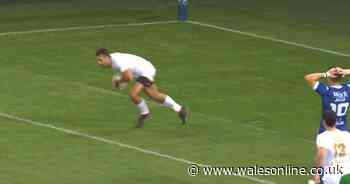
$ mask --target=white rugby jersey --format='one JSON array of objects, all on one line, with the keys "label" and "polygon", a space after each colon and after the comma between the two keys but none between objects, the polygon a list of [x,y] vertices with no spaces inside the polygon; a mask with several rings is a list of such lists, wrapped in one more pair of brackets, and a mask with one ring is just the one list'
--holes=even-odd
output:
[{"label": "white rugby jersey", "polygon": [[155,68],[150,62],[143,58],[135,55],[124,53],[115,52],[115,53],[110,54],[112,61],[112,67],[113,69],[118,71],[119,72],[123,72],[127,70],[128,68],[131,71],[135,78],[142,76],[148,77],[149,79],[153,80],[154,76],[155,76],[156,70]]},{"label": "white rugby jersey", "polygon": [[[322,133],[317,136],[317,147],[321,147],[327,149],[327,157],[323,166],[325,170],[325,172],[328,172],[330,168],[338,168],[342,167],[341,171],[345,174],[349,174],[350,172],[350,133],[346,131],[342,131],[337,129],[333,131],[328,131],[328,130]],[[341,176],[337,176],[333,175],[330,173],[324,175],[328,175],[328,176],[333,178],[333,180],[337,181]]]}]

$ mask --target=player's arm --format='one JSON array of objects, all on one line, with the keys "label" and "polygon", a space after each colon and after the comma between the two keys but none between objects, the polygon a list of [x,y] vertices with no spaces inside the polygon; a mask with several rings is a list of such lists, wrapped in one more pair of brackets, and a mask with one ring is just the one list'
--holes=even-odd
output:
[{"label": "player's arm", "polygon": [[340,72],[341,74],[346,75],[344,76],[350,75],[350,69],[341,69]]},{"label": "player's arm", "polygon": [[120,83],[128,82],[132,80],[133,80],[133,75],[130,69],[128,69],[122,72],[122,78],[120,79]]},{"label": "player's arm", "polygon": [[120,85],[118,84],[125,83],[126,83],[132,80],[133,79],[133,75],[131,71],[129,70],[131,69],[127,69],[122,72],[120,73],[122,74],[120,78],[117,78],[113,77],[112,79],[112,83],[114,87],[118,87]]},{"label": "player's arm", "polygon": [[320,168],[318,167],[322,167],[326,159],[327,153],[327,149],[323,147],[319,147],[318,146],[317,151],[315,162],[315,167]]},{"label": "player's arm", "polygon": [[[324,165],[325,159],[326,161],[327,152],[326,148],[322,147],[318,147],[317,150],[317,152],[315,160],[315,166],[316,168],[320,168]],[[320,175],[317,173],[315,173],[314,178],[313,178],[316,184],[320,183]]]},{"label": "player's arm", "polygon": [[324,78],[333,78],[337,76],[335,75],[339,73],[338,72],[339,68],[338,67],[334,67],[332,68],[326,72],[322,73],[312,73],[305,76],[304,78],[308,84],[312,87],[314,87],[316,83],[320,80]]},{"label": "player's arm", "polygon": [[326,78],[330,75],[327,74],[327,72],[323,73],[313,73],[309,74],[304,77],[305,81],[310,85],[308,86],[314,87],[316,83],[320,80],[324,78]]}]

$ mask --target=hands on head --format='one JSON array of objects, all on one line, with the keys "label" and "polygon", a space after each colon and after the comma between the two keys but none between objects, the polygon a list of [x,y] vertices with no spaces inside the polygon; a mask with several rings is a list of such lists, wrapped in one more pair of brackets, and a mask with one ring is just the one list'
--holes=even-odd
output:
[{"label": "hands on head", "polygon": [[339,67],[335,66],[337,67],[333,67],[326,72],[329,78],[334,78],[343,77],[348,74],[347,71],[340,67]]}]

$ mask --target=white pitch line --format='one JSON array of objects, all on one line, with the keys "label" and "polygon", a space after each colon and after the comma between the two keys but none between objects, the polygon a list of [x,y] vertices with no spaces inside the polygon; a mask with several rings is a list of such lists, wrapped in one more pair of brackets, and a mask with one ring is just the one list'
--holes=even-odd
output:
[{"label": "white pitch line", "polygon": [[210,24],[205,23],[196,21],[187,21],[188,23],[201,26],[215,29],[225,31],[247,36],[257,38],[271,41],[285,44],[303,48],[311,50],[319,51],[321,52],[339,56],[348,57],[350,57],[350,54],[348,54],[340,52],[327,49],[325,49],[304,44],[291,41],[284,40],[266,36],[264,36],[252,33],[239,30]]},{"label": "white pitch line", "polygon": [[[39,122],[9,114],[0,112],[0,117],[18,121],[36,126],[41,127],[47,128],[62,132],[71,135],[73,135],[89,139],[108,144],[114,145],[132,150],[133,150],[147,154],[163,158],[180,162],[191,165],[191,164],[195,164],[201,167],[205,167],[209,165],[206,165],[202,164],[191,161],[181,158],[176,157],[158,152],[145,149],[135,146],[130,145],[117,141],[104,138],[95,136],[77,131],[60,127],[55,126],[50,124]],[[265,180],[264,180],[249,176],[241,175],[234,175],[236,176],[244,178],[263,184],[277,184],[271,181]]]},{"label": "white pitch line", "polygon": [[4,32],[0,33],[0,36],[16,35],[25,34],[44,33],[49,32],[57,32],[70,31],[81,30],[100,29],[108,28],[123,27],[127,27],[144,26],[148,25],[167,24],[177,23],[179,22],[175,20],[171,20],[169,21],[157,21],[151,22],[137,23],[117,24],[102,25],[88,26],[84,26],[68,27],[60,28],[40,29],[34,30],[22,31]]}]

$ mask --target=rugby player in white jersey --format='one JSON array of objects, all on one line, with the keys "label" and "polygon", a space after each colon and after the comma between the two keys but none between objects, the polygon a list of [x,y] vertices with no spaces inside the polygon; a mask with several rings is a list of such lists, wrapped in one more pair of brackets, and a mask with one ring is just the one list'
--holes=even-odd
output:
[{"label": "rugby player in white jersey", "polygon": [[336,128],[335,127],[337,117],[335,112],[331,111],[325,111],[323,115],[323,121],[326,131],[325,131],[317,136],[317,144],[316,167],[319,168],[323,168],[323,176],[317,175],[314,176],[314,183],[320,184],[322,179],[323,184],[337,184],[349,181],[350,173],[350,133],[346,131],[342,131]]},{"label": "rugby player in white jersey", "polygon": [[144,122],[149,118],[150,112],[145,100],[141,98],[140,93],[144,91],[150,98],[166,107],[167,107],[177,112],[183,124],[187,122],[188,113],[185,107],[180,105],[174,101],[171,97],[165,94],[159,92],[154,80],[156,73],[156,69],[150,62],[143,58],[135,55],[124,53],[115,52],[110,54],[108,50],[104,48],[101,48],[96,51],[97,63],[101,66],[111,69],[122,74],[122,77],[118,79],[113,78],[112,82],[115,87],[117,87],[121,84],[129,82],[133,80],[136,81],[129,94],[132,101],[139,109],[140,113],[136,127],[140,128],[144,126]]}]

